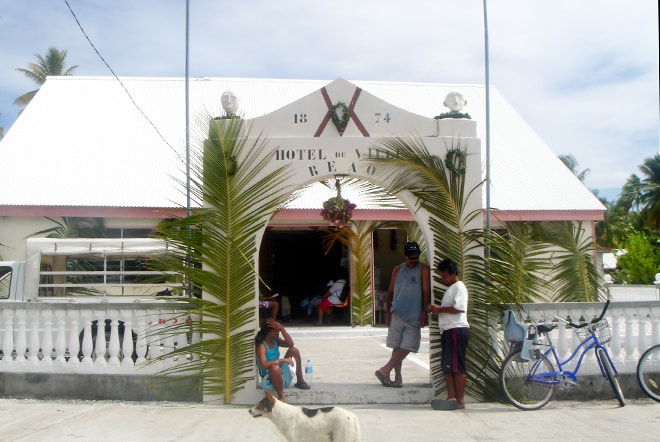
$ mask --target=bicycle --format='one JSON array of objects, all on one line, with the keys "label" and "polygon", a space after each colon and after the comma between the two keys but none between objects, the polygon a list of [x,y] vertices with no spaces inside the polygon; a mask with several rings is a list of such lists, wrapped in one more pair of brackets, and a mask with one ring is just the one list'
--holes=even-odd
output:
[{"label": "bicycle", "polygon": [[[567,359],[561,361],[548,333],[558,327],[558,323],[526,325],[515,321],[512,310],[505,312],[505,339],[511,343],[510,353],[503,363],[499,376],[499,384],[508,401],[517,408],[524,410],[540,409],[550,401],[558,385],[562,384],[566,387],[577,384],[577,375],[586,354],[593,348],[602,376],[608,380],[620,405],[624,407],[625,401],[617,377],[618,373],[604,344],[612,340],[608,322],[603,319],[610,302],[608,299],[599,317],[589,322],[576,324],[554,316],[559,320],[572,327],[580,338],[580,342]],[[563,367],[572,361],[576,356],[579,358],[573,372]],[[548,342],[544,343],[544,335]]]},{"label": "bicycle", "polygon": [[657,344],[646,350],[639,360],[636,371],[639,384],[642,390],[653,400],[660,402],[660,344]]}]

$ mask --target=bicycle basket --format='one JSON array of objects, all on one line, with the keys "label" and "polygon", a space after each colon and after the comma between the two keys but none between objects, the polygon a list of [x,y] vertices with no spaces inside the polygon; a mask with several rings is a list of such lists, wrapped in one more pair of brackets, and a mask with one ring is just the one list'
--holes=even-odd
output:
[{"label": "bicycle basket", "polygon": [[611,341],[612,337],[609,324],[607,320],[602,320],[598,322],[587,326],[582,328],[575,329],[576,334],[580,340],[584,340],[593,333],[595,334],[601,344],[607,343]]}]

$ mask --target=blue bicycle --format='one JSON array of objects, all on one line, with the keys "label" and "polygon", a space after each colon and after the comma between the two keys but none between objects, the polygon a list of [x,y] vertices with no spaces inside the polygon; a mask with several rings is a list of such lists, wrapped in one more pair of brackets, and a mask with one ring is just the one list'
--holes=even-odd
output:
[{"label": "blue bicycle", "polygon": [[[577,383],[577,375],[586,354],[593,349],[602,375],[608,380],[621,406],[626,405],[617,377],[618,373],[604,344],[612,340],[608,322],[603,319],[610,302],[608,299],[600,316],[589,322],[577,324],[555,317],[574,329],[581,341],[567,359],[561,361],[548,333],[558,327],[557,323],[527,325],[516,321],[512,311],[504,312],[505,339],[510,343],[510,354],[505,360],[500,371],[499,380],[500,386],[508,401],[517,408],[524,410],[540,409],[550,401],[558,384],[569,385]],[[579,358],[573,371],[564,369],[575,357]]]}]

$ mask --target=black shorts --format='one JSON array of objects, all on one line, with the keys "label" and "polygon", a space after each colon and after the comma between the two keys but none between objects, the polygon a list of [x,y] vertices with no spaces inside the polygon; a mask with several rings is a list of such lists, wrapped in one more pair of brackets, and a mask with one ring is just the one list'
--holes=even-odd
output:
[{"label": "black shorts", "polygon": [[461,374],[466,374],[465,361],[466,353],[469,337],[469,329],[465,327],[444,330],[441,336],[442,354],[441,364],[443,373],[452,374],[452,373]]}]

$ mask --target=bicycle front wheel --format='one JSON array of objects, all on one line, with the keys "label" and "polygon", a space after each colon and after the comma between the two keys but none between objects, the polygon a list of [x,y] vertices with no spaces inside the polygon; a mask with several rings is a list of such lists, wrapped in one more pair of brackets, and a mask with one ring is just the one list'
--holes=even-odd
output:
[{"label": "bicycle front wheel", "polygon": [[638,362],[637,371],[637,376],[640,387],[648,396],[656,401],[660,402],[660,345],[656,345],[645,351]]},{"label": "bicycle front wheel", "polygon": [[524,410],[533,410],[543,408],[550,400],[556,387],[556,376],[548,374],[555,371],[553,365],[547,357],[543,355],[540,359],[522,360],[520,351],[510,355],[504,362],[501,369],[499,380],[500,386],[508,401],[517,408]]},{"label": "bicycle front wheel", "polygon": [[597,355],[601,363],[610,384],[621,407],[625,406],[624,396],[618,381],[618,377],[614,373],[614,369],[606,352],[603,348],[597,348]]}]

